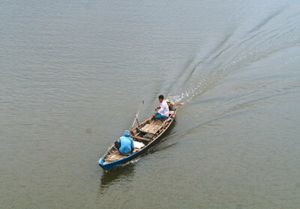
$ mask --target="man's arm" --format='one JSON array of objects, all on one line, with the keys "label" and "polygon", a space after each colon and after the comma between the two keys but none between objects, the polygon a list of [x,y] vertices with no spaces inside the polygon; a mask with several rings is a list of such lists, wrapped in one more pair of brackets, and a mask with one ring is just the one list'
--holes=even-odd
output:
[{"label": "man's arm", "polygon": [[157,114],[153,114],[152,118],[153,116],[153,118],[157,116],[159,113],[155,113]]}]

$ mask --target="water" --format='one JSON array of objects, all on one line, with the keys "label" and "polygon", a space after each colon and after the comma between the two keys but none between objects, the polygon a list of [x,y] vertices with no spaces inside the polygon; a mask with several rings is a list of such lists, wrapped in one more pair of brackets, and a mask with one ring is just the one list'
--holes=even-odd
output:
[{"label": "water", "polygon": [[[56,1],[0,1],[0,99],[1,103],[0,134],[0,178],[1,182],[0,199],[2,208],[221,208],[299,208],[300,200],[300,143],[299,139],[300,111],[299,107],[300,97],[300,3],[296,1],[163,1],[142,2],[138,1]],[[176,122],[162,139],[144,155],[122,167],[110,172],[104,172],[96,162],[106,151],[109,145],[130,127],[134,116],[143,100],[145,104],[140,114],[140,122],[152,115],[159,94],[163,94],[176,102],[190,101],[178,111]]]}]

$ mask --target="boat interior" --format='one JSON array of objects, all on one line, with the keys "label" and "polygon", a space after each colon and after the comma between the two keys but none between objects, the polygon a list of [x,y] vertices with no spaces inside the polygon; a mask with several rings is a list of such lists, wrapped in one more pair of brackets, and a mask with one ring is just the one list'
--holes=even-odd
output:
[{"label": "boat interior", "polygon": [[[154,118],[149,119],[144,122],[132,130],[131,131],[131,136],[133,139],[135,144],[135,148],[133,152],[134,153],[138,152],[147,146],[152,140],[157,138],[164,131],[166,127],[171,121],[171,116],[176,112],[174,111],[170,111],[170,113],[169,117],[165,120]],[[112,162],[118,160],[120,160],[132,154],[128,153],[130,154],[124,154],[120,153],[118,149],[113,145],[110,149],[109,151],[104,158],[104,161],[108,162]]]}]

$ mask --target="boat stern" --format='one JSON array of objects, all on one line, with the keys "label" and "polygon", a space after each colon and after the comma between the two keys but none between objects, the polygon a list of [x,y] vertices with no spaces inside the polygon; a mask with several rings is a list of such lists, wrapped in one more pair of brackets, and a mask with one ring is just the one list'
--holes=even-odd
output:
[{"label": "boat stern", "polygon": [[115,167],[119,165],[119,163],[117,162],[107,162],[102,159],[104,158],[100,158],[98,162],[100,167],[101,167],[105,170],[110,170]]}]

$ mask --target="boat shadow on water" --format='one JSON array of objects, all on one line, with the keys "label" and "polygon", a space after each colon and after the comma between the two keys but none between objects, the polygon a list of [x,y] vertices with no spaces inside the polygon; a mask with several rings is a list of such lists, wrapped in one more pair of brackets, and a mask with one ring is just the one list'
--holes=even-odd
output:
[{"label": "boat shadow on water", "polygon": [[[105,191],[107,189],[112,185],[117,182],[121,179],[127,178],[131,178],[133,176],[135,168],[135,163],[133,162],[129,162],[125,164],[117,167],[109,171],[105,171],[104,169],[102,176],[101,175],[100,181],[99,194],[103,194]],[[136,161],[138,159],[136,159],[132,161]]]},{"label": "boat shadow on water", "polygon": [[174,145],[174,144],[167,146],[162,149],[157,149],[158,146],[162,143],[169,138],[169,135],[176,123],[176,121],[175,120],[173,125],[163,134],[161,139],[155,142],[147,151],[143,153],[138,157],[130,161],[123,165],[121,165],[108,171],[104,170],[100,180],[99,194],[103,194],[105,191],[107,189],[112,185],[117,182],[121,179],[126,178],[132,178],[135,170],[136,163],[140,160],[146,155],[153,154],[158,151],[161,151]]}]

